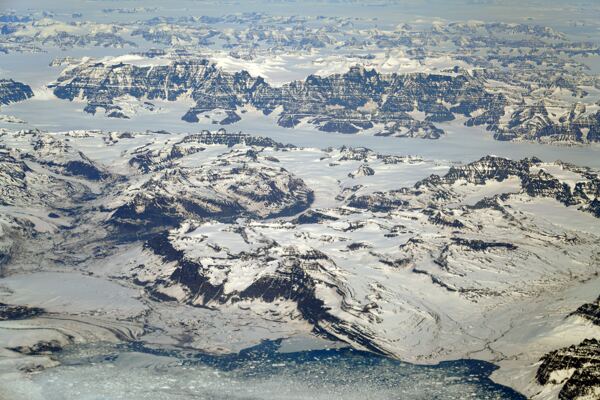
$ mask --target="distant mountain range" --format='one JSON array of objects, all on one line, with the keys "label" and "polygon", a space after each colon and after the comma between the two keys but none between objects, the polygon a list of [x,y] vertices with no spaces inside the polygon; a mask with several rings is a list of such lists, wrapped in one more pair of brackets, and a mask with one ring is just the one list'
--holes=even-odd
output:
[{"label": "distant mountain range", "polygon": [[150,102],[155,99],[175,101],[184,97],[192,99],[196,103],[181,119],[196,123],[204,115],[209,118],[212,111],[222,111],[222,118],[216,122],[224,125],[240,121],[244,106],[253,106],[267,115],[275,112],[279,126],[291,128],[304,121],[321,131],[351,134],[371,129],[376,135],[420,137],[432,139],[438,138],[445,133],[437,124],[464,117],[466,126],[481,125],[494,132],[494,137],[499,140],[564,140],[578,142],[594,142],[600,140],[600,112],[588,113],[584,104],[575,104],[561,115],[552,116],[542,101],[532,104],[513,104],[514,100],[500,89],[490,90],[487,75],[476,71],[469,72],[456,68],[444,74],[433,73],[385,74],[358,66],[350,68],[346,73],[327,76],[310,75],[303,81],[294,81],[279,87],[271,85],[260,77],[253,77],[246,71],[234,73],[226,72],[207,60],[191,61],[172,61],[167,65],[154,65],[142,66],[122,63],[88,62],[66,69],[51,87],[58,98],[71,100],[82,97],[88,101],[85,111],[94,114],[102,109],[108,117],[131,118],[119,103],[131,98]]}]

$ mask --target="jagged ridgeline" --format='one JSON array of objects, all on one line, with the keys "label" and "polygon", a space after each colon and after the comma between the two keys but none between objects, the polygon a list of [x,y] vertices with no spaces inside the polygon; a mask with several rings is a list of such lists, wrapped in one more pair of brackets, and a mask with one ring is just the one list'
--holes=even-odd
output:
[{"label": "jagged ridgeline", "polygon": [[[584,105],[577,105],[557,123],[551,119],[544,105],[528,106],[514,104],[515,112],[504,122],[505,110],[512,100],[500,92],[491,90],[486,83],[486,73],[478,70],[470,72],[455,68],[444,74],[422,73],[400,74],[384,74],[358,66],[352,67],[346,73],[327,76],[310,75],[303,81],[294,81],[279,87],[271,85],[261,77],[253,77],[246,71],[231,73],[222,70],[208,60],[171,61],[166,65],[141,66],[123,63],[87,62],[65,70],[51,87],[59,98],[72,100],[79,97],[87,99],[86,112],[94,114],[102,109],[108,117],[129,118],[117,101],[124,96],[150,100],[157,99],[172,101],[189,96],[196,104],[181,117],[185,121],[198,123],[200,115],[216,110],[224,111],[224,117],[219,122],[224,125],[240,121],[239,108],[251,105],[267,115],[277,111],[279,126],[291,128],[304,121],[325,132],[355,133],[374,128],[377,135],[439,138],[444,132],[436,123],[452,121],[459,115],[465,117],[467,126],[482,125],[495,132],[495,137],[500,140],[509,140],[517,138],[538,139],[545,136],[566,138],[579,141],[597,141],[600,137],[600,113],[586,114]],[[414,112],[423,113],[424,119],[415,118]]]}]

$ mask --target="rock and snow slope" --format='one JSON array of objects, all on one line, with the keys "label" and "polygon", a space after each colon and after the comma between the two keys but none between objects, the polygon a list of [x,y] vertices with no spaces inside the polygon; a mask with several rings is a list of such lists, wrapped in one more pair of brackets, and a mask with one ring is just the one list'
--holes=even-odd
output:
[{"label": "rock and snow slope", "polygon": [[[459,358],[481,358],[501,364],[496,379],[542,399],[555,393],[538,385],[558,379],[550,372],[560,367],[547,367],[534,379],[538,360],[551,351],[599,337],[598,327],[588,320],[596,314],[587,306],[579,314],[591,315],[587,320],[569,313],[598,297],[600,179],[597,171],[561,163],[545,163],[537,159],[511,160],[490,156],[466,165],[441,165],[414,157],[385,156],[363,148],[305,149],[226,131],[186,135],[85,132],[46,133],[35,131],[2,131],[0,250],[4,277],[0,301],[9,305],[40,306],[53,297],[51,286],[42,283],[35,296],[22,293],[24,280],[40,278],[39,272],[23,276],[24,271],[50,270],[46,283],[65,279],[84,279],[98,294],[116,283],[121,297],[131,299],[132,308],[123,300],[94,298],[93,292],[65,294],[49,310],[55,317],[37,316],[25,324],[31,329],[52,326],[57,335],[50,338],[30,336],[22,343],[11,337],[12,353],[28,353],[40,341],[51,347],[79,341],[136,339],[226,352],[264,338],[312,330],[355,346],[413,362],[430,363]],[[218,311],[215,337],[198,341],[196,336],[206,308]],[[237,332],[228,349],[219,339],[220,328]],[[73,298],[90,306],[72,307]],[[516,370],[521,378],[509,379]]]}]

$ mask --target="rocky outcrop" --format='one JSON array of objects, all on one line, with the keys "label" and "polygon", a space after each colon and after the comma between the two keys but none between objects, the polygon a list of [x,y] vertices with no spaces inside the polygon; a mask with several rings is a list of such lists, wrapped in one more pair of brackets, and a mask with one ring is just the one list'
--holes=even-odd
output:
[{"label": "rocky outcrop", "polygon": [[479,160],[463,166],[452,166],[446,174],[442,177],[433,175],[417,183],[414,188],[418,189],[429,186],[434,187],[443,184],[453,184],[459,180],[463,180],[472,184],[481,185],[490,180],[503,181],[511,176],[521,177],[527,175],[531,166],[538,164],[542,161],[536,158],[513,161],[509,159],[491,156],[485,156]]},{"label": "rocky outcrop", "polygon": [[20,306],[16,305],[11,305],[0,303],[0,321],[7,320],[16,320],[32,318],[45,312],[43,309],[35,307]]},{"label": "rocky outcrop", "polygon": [[237,133],[232,133],[228,132],[224,129],[219,129],[218,131],[212,132],[205,130],[198,134],[192,134],[185,137],[182,141],[182,143],[186,143],[195,142],[209,145],[214,144],[219,144],[231,147],[238,145],[265,147],[276,149],[291,149],[296,147],[290,144],[284,144],[267,137],[253,136],[247,134]]},{"label": "rocky outcrop", "polygon": [[500,140],[508,140],[516,138],[545,141],[561,141],[596,142],[600,140],[600,112],[588,113],[585,105],[581,103],[575,103],[562,115],[558,119],[551,117],[550,112],[544,101],[538,103],[533,105],[524,105],[517,108],[510,117],[509,123],[505,126],[497,127],[495,137]]},{"label": "rocky outcrop", "polygon": [[348,206],[363,209],[367,209],[376,212],[387,212],[396,209],[402,209],[400,208],[408,207],[409,203],[408,201],[386,193],[377,192],[370,195],[356,196],[352,195],[348,202]]},{"label": "rocky outcrop", "polygon": [[[575,206],[596,216],[600,216],[599,210],[600,200],[600,181],[595,173],[580,171],[582,181],[576,182],[573,188],[567,183],[560,180],[544,170],[541,160],[534,158],[515,160],[492,156],[485,156],[479,160],[462,166],[452,166],[444,176],[432,175],[418,182],[411,188],[404,188],[386,193],[378,192],[368,195],[357,196],[353,195],[349,198],[348,206],[366,209],[373,211],[389,211],[395,208],[405,208],[419,199],[424,199],[418,205],[422,207],[429,202],[444,204],[452,200],[458,200],[461,196],[454,192],[452,186],[456,184],[467,183],[475,185],[484,185],[491,181],[502,182],[511,177],[520,179],[521,193],[534,197],[554,198],[566,206]],[[425,210],[432,220],[443,225],[459,227],[460,221],[443,217],[439,211]],[[562,164],[567,169],[575,167]],[[487,201],[483,198],[480,202]]]},{"label": "rocky outcrop", "polygon": [[33,92],[31,88],[27,85],[10,79],[0,79],[0,105],[6,105],[12,103],[23,101],[34,96]]},{"label": "rocky outcrop", "polygon": [[[597,398],[600,394],[600,342],[596,339],[591,338],[585,340],[579,344],[553,351],[547,354],[541,359],[542,363],[536,372],[536,379],[541,385],[554,384],[563,384],[559,394],[559,400],[571,400]],[[589,321],[595,325],[600,325],[600,296],[596,301],[584,304],[569,316],[577,316]]]},{"label": "rocky outcrop", "polygon": [[600,326],[600,295],[597,300],[594,302],[584,304],[571,314],[572,315],[579,316],[591,322],[596,325]]},{"label": "rocky outcrop", "polygon": [[375,174],[375,170],[366,164],[362,164],[355,172],[349,174],[348,176],[352,178],[359,177],[367,176],[371,176]]},{"label": "rocky outcrop", "polygon": [[588,399],[597,398],[600,394],[600,342],[595,339],[587,339],[579,344],[551,352],[542,358],[542,363],[537,371],[536,376],[537,381],[543,385],[550,384],[564,384],[559,393],[559,400],[566,400]]},{"label": "rocky outcrop", "polygon": [[63,346],[58,340],[53,340],[49,341],[40,341],[30,345],[26,346],[21,346],[13,347],[9,348],[9,350],[26,355],[49,355],[58,352],[62,350]]},{"label": "rocky outcrop", "polygon": [[[182,139],[174,143],[167,145],[163,145],[156,149],[151,149],[144,147],[134,150],[133,155],[128,164],[144,173],[161,170],[175,165],[176,161],[187,156],[204,151],[206,146],[217,145],[224,145],[230,148],[238,145],[250,147],[256,147],[260,149],[269,148],[277,150],[290,149],[296,148],[292,145],[279,143],[270,138],[264,137],[252,136],[240,133],[229,133],[222,128],[215,132],[204,130],[200,133],[187,135]],[[254,159],[256,158],[255,154],[250,150],[245,154]]]},{"label": "rocky outcrop", "polygon": [[77,97],[82,97],[89,101],[86,111],[94,114],[99,108],[112,111],[116,108],[113,99],[126,95],[136,98],[161,99],[173,101],[184,95],[192,97],[197,103],[183,118],[187,121],[193,121],[197,114],[217,109],[234,112],[237,107],[248,101],[251,94],[269,88],[262,78],[253,78],[246,72],[231,74],[222,71],[206,60],[176,62],[165,66],[139,66],[121,63],[116,64],[86,63],[68,70],[60,76],[53,86],[54,94],[59,98],[72,100]]},{"label": "rocky outcrop", "polygon": [[308,210],[297,217],[294,221],[294,223],[301,224],[311,224],[323,222],[334,221],[338,219],[337,217],[326,214],[318,211],[312,210]]},{"label": "rocky outcrop", "polygon": [[555,198],[566,205],[574,205],[574,200],[569,185],[560,181],[548,173],[541,169],[537,174],[528,174],[523,177],[522,184],[524,191],[531,196],[550,197]]}]

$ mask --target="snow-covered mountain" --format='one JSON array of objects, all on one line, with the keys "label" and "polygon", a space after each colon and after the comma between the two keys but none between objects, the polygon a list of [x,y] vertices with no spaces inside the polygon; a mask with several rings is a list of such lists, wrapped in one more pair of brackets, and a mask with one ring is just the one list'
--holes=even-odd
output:
[{"label": "snow-covered mountain", "polygon": [[598,6],[589,1],[516,1],[402,2],[394,0],[246,1],[179,1],[124,5],[64,0],[60,2],[14,2],[0,17],[0,399],[146,398],[150,399],[235,398],[387,399],[392,398],[530,398],[534,400],[600,399],[600,248],[600,157],[600,54]]},{"label": "snow-covered mountain", "polygon": [[[107,64],[100,62],[90,62],[67,69],[51,87],[57,97],[70,100],[81,98],[89,100],[85,111],[93,113],[102,108],[108,116],[119,117],[124,116],[117,100],[127,95],[139,99],[160,99],[173,101],[186,96],[197,103],[182,118],[189,122],[198,122],[198,116],[216,110],[226,111],[221,124],[236,123],[240,118],[238,109],[249,104],[268,114],[279,110],[278,125],[292,128],[306,118],[321,131],[351,133],[380,126],[380,135],[422,136],[436,138],[443,132],[431,123],[452,120],[455,116],[441,103],[454,104],[462,102],[460,108],[479,108],[472,97],[456,98],[457,93],[472,92],[478,99],[485,96],[479,83],[474,79],[436,75],[417,75],[411,76],[381,75],[375,71],[358,67],[350,69],[347,73],[326,77],[310,76],[304,81],[293,82],[282,87],[271,86],[262,77],[252,77],[248,72],[230,73],[223,71],[207,60],[174,62],[165,65],[140,66],[128,64]],[[407,113],[417,109],[427,115],[424,121],[415,120]]]},{"label": "snow-covered mountain", "polygon": [[[138,293],[147,311],[127,317],[130,325],[122,335],[152,342],[152,324],[177,337],[186,334],[187,324],[163,325],[162,307],[198,307],[243,314],[240,325],[249,317],[297,330],[300,321],[314,331],[361,348],[414,362],[429,363],[458,358],[483,358],[504,365],[534,375],[518,387],[533,395],[554,371],[563,368],[553,362],[534,377],[538,360],[547,353],[597,335],[597,326],[570,313],[593,297],[600,254],[597,250],[600,185],[598,171],[562,163],[547,163],[535,158],[515,160],[489,156],[465,165],[444,166],[442,175],[425,172],[440,167],[419,158],[381,155],[364,148],[316,149],[291,147],[266,139],[222,131],[179,135],[79,131],[58,133],[4,131],[0,139],[2,143],[2,260],[5,273],[32,268],[42,261],[47,268],[69,275],[92,274],[97,280],[114,280]],[[102,324],[119,333],[123,328],[106,313]],[[72,340],[61,336],[52,344],[60,347]],[[565,330],[574,334],[556,336],[556,330]],[[566,384],[564,391],[569,394],[574,383]],[[580,313],[596,315],[585,306]],[[410,183],[399,187],[396,182],[407,179]],[[146,332],[133,329],[142,324]],[[541,316],[532,323],[531,314]]]},{"label": "snow-covered mountain", "polygon": [[467,126],[482,125],[495,132],[494,137],[499,140],[525,139],[542,141],[551,140],[578,142],[596,142],[600,136],[599,112],[588,112],[584,103],[557,104],[551,107],[542,102],[530,104],[538,98],[525,93],[515,98],[509,86],[498,87],[496,75],[479,71],[462,71],[456,68],[443,73],[384,74],[358,66],[351,67],[346,73],[323,76],[311,75],[302,81],[295,81],[279,86],[273,86],[260,76],[254,77],[244,70],[234,73],[225,71],[206,59],[197,60],[173,61],[149,58],[146,64],[88,60],[67,68],[50,87],[58,98],[71,100],[84,99],[88,101],[85,111],[94,114],[101,109],[108,117],[131,118],[129,102],[143,102],[145,108],[154,108],[152,101],[157,99],[171,101],[190,99],[196,103],[181,118],[188,122],[198,122],[200,118],[211,116],[214,111],[222,112],[222,117],[217,122],[223,125],[235,123],[243,118],[238,114],[247,106],[255,107],[266,115],[276,113],[279,126],[292,128],[304,121],[325,132],[355,133],[370,130],[381,136],[420,137],[436,139],[445,132],[437,124],[463,118]]}]

